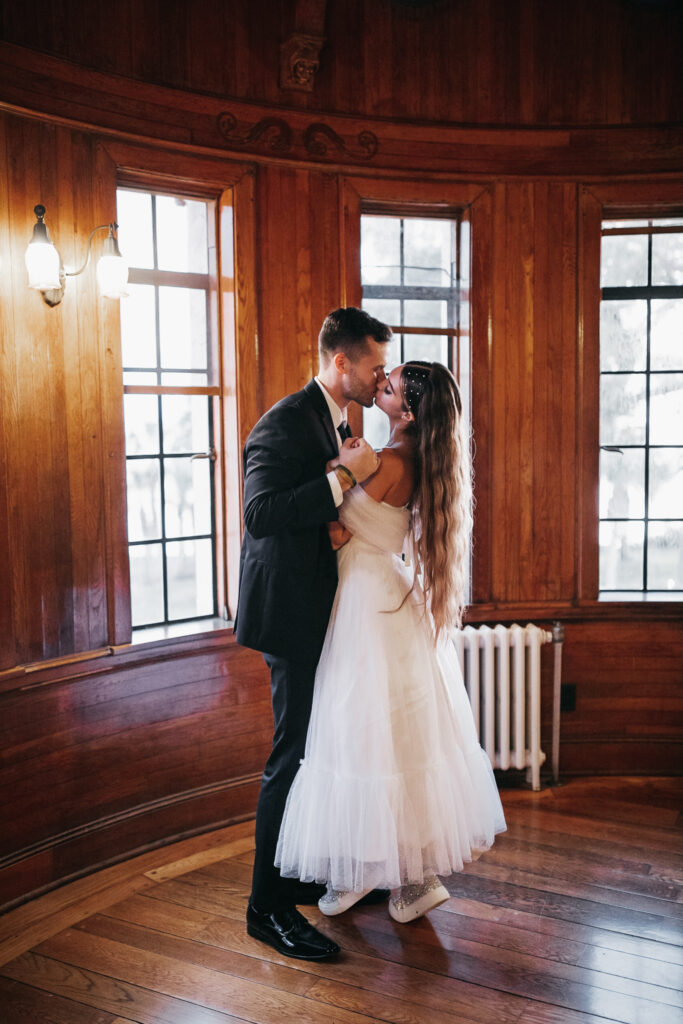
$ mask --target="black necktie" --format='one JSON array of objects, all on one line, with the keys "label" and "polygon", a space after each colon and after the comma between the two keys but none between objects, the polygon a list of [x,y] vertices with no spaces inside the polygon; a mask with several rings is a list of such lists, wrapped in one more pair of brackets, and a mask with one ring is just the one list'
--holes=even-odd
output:
[{"label": "black necktie", "polygon": [[346,438],[351,436],[351,432],[349,428],[347,423],[341,422],[337,428],[342,444]]}]

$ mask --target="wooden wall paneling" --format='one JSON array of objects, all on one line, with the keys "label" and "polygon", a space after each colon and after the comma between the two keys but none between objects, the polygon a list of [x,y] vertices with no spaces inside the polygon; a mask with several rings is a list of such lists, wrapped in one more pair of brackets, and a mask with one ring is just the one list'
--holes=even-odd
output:
[{"label": "wooden wall paneling", "polygon": [[[15,592],[17,599],[17,625],[18,655],[23,662],[55,657],[70,651],[73,640],[73,623],[69,494],[68,485],[68,450],[64,409],[63,307],[49,308],[38,293],[27,290],[26,281],[14,280],[18,289],[13,329],[17,353],[16,402],[19,415],[18,432],[12,443],[13,464],[9,483],[13,504],[12,530]],[[33,206],[41,200],[47,208],[46,220],[59,250],[62,237],[56,139],[58,130],[35,122],[10,119],[12,156],[10,160],[10,200],[12,211],[12,230],[19,243],[30,240],[34,220]]]},{"label": "wooden wall paneling", "polygon": [[549,234],[550,212],[550,185],[545,182],[535,182],[533,188],[533,373],[532,396],[533,409],[532,440],[529,453],[533,461],[533,483],[529,500],[533,522],[531,539],[529,585],[542,600],[550,598],[557,580],[553,578],[556,565],[557,533],[554,521],[558,505],[561,463],[556,462],[552,435],[557,436],[557,414],[562,395],[553,391],[553,362],[558,354],[553,344],[551,320],[556,318],[555,310],[551,310],[550,286],[551,268],[560,255],[557,243],[562,239]]},{"label": "wooden wall paneling", "polygon": [[534,345],[533,322],[533,283],[534,263],[533,240],[533,185],[511,183],[495,189],[495,200],[499,207],[496,223],[502,229],[494,233],[497,252],[494,264],[494,378],[493,443],[495,520],[493,543],[493,567],[494,601],[521,601],[527,596],[524,591],[532,572],[533,560],[533,374]]},{"label": "wooden wall paneling", "polygon": [[490,602],[492,593],[492,548],[496,519],[492,473],[493,469],[492,451],[494,416],[493,362],[494,326],[493,282],[494,278],[494,212],[493,190],[487,188],[470,206],[471,242],[471,300],[470,307],[473,455],[475,505],[474,510],[472,587],[472,604]]},{"label": "wooden wall paneling", "polygon": [[302,109],[484,124],[523,124],[676,123],[683,118],[680,52],[683,46],[683,12],[679,3],[624,4],[623,0],[547,5],[527,0],[503,5],[495,0],[474,0],[418,6],[370,0],[328,4],[324,48],[313,94],[278,88],[279,46],[292,29],[292,2],[265,0],[235,0],[228,9],[213,0],[199,8],[190,0],[139,5],[119,2],[114,22],[104,10],[93,12],[83,0],[71,0],[67,15],[29,5],[5,5],[0,32],[6,41],[150,83]]},{"label": "wooden wall paneling", "polygon": [[340,216],[340,176],[329,173],[313,173],[310,179],[311,216],[312,234],[311,291],[311,331],[312,367],[316,373],[318,368],[317,337],[324,318],[334,309],[344,305],[339,232]]},{"label": "wooden wall paneling", "polygon": [[[117,380],[119,404],[109,402],[103,366],[108,350],[120,348],[119,302],[99,298],[95,269],[107,235],[102,230],[93,237],[90,263],[83,275],[68,281],[69,305],[64,309],[65,361],[69,385],[66,397],[67,421],[70,427],[70,481],[72,485],[72,536],[74,567],[74,605],[79,604],[74,620],[83,635],[75,641],[74,651],[85,651],[130,639],[130,632],[116,633],[116,601],[128,603],[127,555],[125,525],[125,492],[119,484],[116,503],[111,498],[111,473],[121,472],[122,437],[118,438],[119,465],[115,466],[113,438],[117,425],[122,435],[121,402],[121,377]],[[105,174],[93,137],[75,133],[64,133],[64,176],[62,192],[69,206],[67,223],[74,225],[70,244],[72,265],[78,267],[85,261],[89,234],[97,226],[115,220],[115,183],[111,174]],[[119,561],[125,552],[126,572],[124,593],[111,546],[112,519],[118,517],[124,528]]]},{"label": "wooden wall paneling", "polygon": [[13,332],[14,316],[14,276],[16,269],[10,229],[11,215],[8,182],[7,117],[0,113],[0,310],[0,364],[2,368],[0,375],[0,565],[2,569],[0,580],[0,671],[16,663],[14,616],[14,594],[10,537],[10,516],[11,504],[9,466],[12,445],[17,435],[16,421],[17,409],[14,382],[16,376],[15,343]]},{"label": "wooden wall paneling", "polygon": [[598,620],[567,623],[563,660],[563,683],[576,685],[577,701],[576,712],[562,714],[561,764],[563,772],[587,774],[597,772],[618,773],[626,767],[638,773],[680,773],[683,718],[683,623],[680,619],[666,622],[643,622],[624,620],[607,624]]},{"label": "wooden wall paneling", "polygon": [[235,252],[236,274],[236,333],[239,368],[237,380],[239,403],[239,437],[243,442],[263,410],[263,375],[262,353],[258,339],[257,296],[261,290],[261,282],[258,259],[257,226],[255,204],[255,176],[250,172],[241,177],[235,189]]},{"label": "wooden wall paneling", "polygon": [[[260,280],[269,283],[259,291],[259,358],[263,373],[262,413],[288,392],[285,347],[292,328],[291,295],[286,293],[285,264],[280,247],[283,241],[282,229],[278,233],[277,226],[285,211],[282,183],[283,169],[271,166],[259,168],[256,181],[257,239]],[[288,233],[286,255],[291,259],[291,239]]]},{"label": "wooden wall paneling", "polygon": [[[151,843],[253,814],[262,766],[271,744],[272,718],[266,668],[259,654],[240,648],[227,633],[207,648],[174,643],[162,650],[128,651],[109,659],[64,669],[56,680],[49,671],[36,672],[33,686],[20,686],[0,696],[0,802],[4,827],[0,850],[0,903]],[[50,779],[50,800],[45,799],[44,779]]]},{"label": "wooden wall paneling", "polygon": [[[131,637],[130,579],[126,507],[125,437],[123,413],[123,378],[121,344],[120,302],[98,296],[95,314],[98,329],[95,338],[90,331],[90,344],[95,347],[91,358],[99,367],[100,414],[99,431],[102,439],[99,451],[102,486],[103,527],[102,534],[106,563],[106,602],[108,641],[112,646],[128,643]],[[93,201],[95,224],[108,223],[116,219],[116,167],[110,155],[99,144],[93,158],[95,177],[93,183]],[[92,295],[97,293],[93,282]]]},{"label": "wooden wall paneling", "polygon": [[575,478],[575,408],[574,403],[576,364],[575,224],[576,216],[575,189],[572,185],[536,182],[534,186],[534,319],[533,452],[534,472],[532,505],[533,513],[533,567],[528,584],[539,598],[549,600],[570,600],[573,594],[575,528],[574,487]]},{"label": "wooden wall paneling", "polygon": [[580,472],[578,494],[577,539],[578,548],[577,587],[579,596],[585,600],[597,600],[599,584],[598,513],[600,374],[599,338],[600,324],[600,256],[602,211],[599,203],[587,189],[582,188],[580,202],[578,277],[577,281],[579,318],[578,327],[578,372],[577,430],[580,455]]},{"label": "wooden wall paneling", "polygon": [[[287,345],[292,344],[288,361],[292,372],[296,366],[296,382],[287,386],[288,391],[302,387],[317,370],[317,352],[315,348],[311,315],[312,294],[311,289],[311,269],[313,260],[320,258],[313,232],[316,211],[312,209],[311,196],[311,183],[312,173],[307,170],[295,170],[291,179],[288,175],[287,206],[291,218],[288,232],[291,243],[279,246],[280,256],[294,273],[286,285],[291,294],[294,315],[291,330],[287,337]],[[281,231],[284,226],[281,221]]]}]

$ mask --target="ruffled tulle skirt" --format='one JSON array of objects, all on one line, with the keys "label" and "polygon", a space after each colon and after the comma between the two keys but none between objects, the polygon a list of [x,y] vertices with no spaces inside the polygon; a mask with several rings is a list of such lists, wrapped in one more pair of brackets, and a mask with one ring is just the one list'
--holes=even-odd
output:
[{"label": "ruffled tulle skirt", "polygon": [[327,883],[337,890],[358,891],[423,882],[425,875],[450,875],[491,844],[506,825],[489,760],[479,744],[455,649],[449,642],[436,646],[419,593],[413,592],[401,606],[413,579],[399,558],[354,537],[339,553],[339,585],[317,674],[305,755],[290,791],[279,836],[276,863],[284,876]]}]

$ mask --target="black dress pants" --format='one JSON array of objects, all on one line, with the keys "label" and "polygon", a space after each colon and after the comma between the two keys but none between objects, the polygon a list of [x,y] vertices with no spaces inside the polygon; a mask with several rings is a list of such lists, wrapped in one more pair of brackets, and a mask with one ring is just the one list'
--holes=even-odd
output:
[{"label": "black dress pants", "polygon": [[305,662],[263,655],[270,670],[274,721],[273,747],[263,773],[257,808],[255,830],[256,847],[252,882],[251,903],[258,911],[266,912],[295,906],[295,893],[301,889],[298,880],[282,878],[274,863],[280,827],[289,790],[303,757],[311,709],[317,660],[317,651],[315,660]]}]

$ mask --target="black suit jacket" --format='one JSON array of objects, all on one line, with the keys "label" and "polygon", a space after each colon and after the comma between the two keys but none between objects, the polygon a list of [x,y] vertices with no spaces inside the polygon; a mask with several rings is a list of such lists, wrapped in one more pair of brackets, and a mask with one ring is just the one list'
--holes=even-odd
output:
[{"label": "black suit jacket", "polygon": [[244,484],[244,534],[241,553],[239,598],[235,629],[239,644],[276,656],[302,660],[318,660],[337,587],[336,557],[329,540],[326,523],[339,518],[325,470],[327,461],[338,454],[337,436],[325,398],[314,379],[300,391],[281,400],[260,419],[248,437],[243,454]]}]

